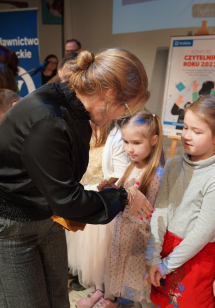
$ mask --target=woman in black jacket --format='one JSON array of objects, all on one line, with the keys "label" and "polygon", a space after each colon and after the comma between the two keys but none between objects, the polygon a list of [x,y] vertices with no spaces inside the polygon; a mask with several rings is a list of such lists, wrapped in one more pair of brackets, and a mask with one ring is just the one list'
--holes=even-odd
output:
[{"label": "woman in black jacket", "polygon": [[147,76],[144,67],[137,57],[129,52],[122,49],[109,49],[96,56],[86,51],[81,52],[76,60],[68,62],[65,69],[69,83],[59,84],[47,84],[27,96],[10,109],[0,124],[0,241],[1,245],[0,254],[0,304],[1,308],[24,308],[69,307],[67,287],[67,261],[66,246],[64,230],[50,218],[55,213],[64,218],[83,223],[100,224],[108,223],[122,210],[128,202],[132,212],[138,216],[137,211],[142,208],[141,212],[143,217],[149,216],[152,209],[145,197],[133,186],[126,192],[124,188],[104,190],[102,192],[86,191],[79,182],[86,170],[88,163],[89,142],[91,137],[91,129],[89,120],[98,125],[103,125],[112,119],[116,119],[130,114],[145,104],[149,97]]}]

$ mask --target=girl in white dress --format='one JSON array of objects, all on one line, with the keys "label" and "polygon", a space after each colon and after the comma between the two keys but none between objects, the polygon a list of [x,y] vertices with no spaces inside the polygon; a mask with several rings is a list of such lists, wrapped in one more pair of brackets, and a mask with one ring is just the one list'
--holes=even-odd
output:
[{"label": "girl in white dress", "polygon": [[[94,307],[103,307],[117,308],[119,305],[118,297],[128,298],[142,304],[142,307],[155,307],[150,301],[150,287],[145,285],[143,281],[143,276],[145,272],[145,260],[146,246],[149,238],[150,222],[150,217],[141,220],[125,209],[124,212],[120,212],[117,216],[115,222],[115,229],[109,261],[109,281],[106,281],[105,288],[105,296],[96,303]],[[145,195],[152,205],[154,205],[161,179],[163,170],[162,163],[163,165],[162,130],[161,123],[158,117],[145,110],[130,118],[124,120],[122,124],[122,136],[126,153],[130,156],[131,162],[122,178],[117,185],[127,188],[138,182],[140,191]],[[106,183],[104,180],[99,187],[100,191]]]},{"label": "girl in white dress", "polygon": [[[105,225],[86,225],[84,231],[71,232],[67,232],[68,262],[70,268],[70,272],[74,275],[78,275],[80,284],[87,288],[87,287],[95,285],[95,288],[90,295],[91,302],[94,300],[93,304],[100,298],[103,296],[103,288],[105,267],[110,250],[114,227],[114,220]],[[83,177],[82,182],[86,190],[94,190],[98,191],[97,186],[99,182],[98,178],[99,174],[99,168],[101,157],[97,157],[102,155],[102,163],[103,179],[117,178],[121,178],[130,160],[124,149],[120,126],[117,126],[111,130],[108,136],[104,147],[93,150],[90,154],[90,161],[86,175],[90,173],[90,177]],[[93,185],[85,185],[88,183]],[[95,150],[97,154],[94,153]]]}]

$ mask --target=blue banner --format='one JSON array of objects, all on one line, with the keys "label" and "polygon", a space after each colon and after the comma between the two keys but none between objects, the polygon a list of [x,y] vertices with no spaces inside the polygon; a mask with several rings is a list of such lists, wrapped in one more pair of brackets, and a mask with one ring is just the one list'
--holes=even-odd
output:
[{"label": "blue banner", "polygon": [[37,9],[30,9],[25,10],[20,10],[12,11],[0,12],[0,44],[8,48],[13,50],[17,55],[19,59],[19,76],[17,79],[18,86],[20,91],[20,95],[23,97],[37,88],[41,86],[41,76],[40,72],[32,77],[31,76],[32,72],[26,73],[30,70],[34,69],[40,65],[39,56],[39,44],[37,24]]}]

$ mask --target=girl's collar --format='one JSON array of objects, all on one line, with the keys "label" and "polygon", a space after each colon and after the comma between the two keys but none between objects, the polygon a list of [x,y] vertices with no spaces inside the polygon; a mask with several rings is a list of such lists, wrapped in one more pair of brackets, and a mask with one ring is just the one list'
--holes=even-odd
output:
[{"label": "girl's collar", "polygon": [[49,85],[53,86],[62,98],[63,100],[63,105],[69,110],[72,115],[74,115],[77,120],[89,121],[90,119],[90,115],[88,111],[85,108],[83,104],[77,97],[74,89],[71,89],[71,88],[68,82],[63,82],[65,83],[54,83]]},{"label": "girl's collar", "polygon": [[195,169],[199,169],[207,167],[211,165],[215,164],[215,155],[212,156],[204,160],[198,161],[199,162],[194,162],[190,160],[190,155],[186,153],[184,153],[183,156],[185,164]]}]

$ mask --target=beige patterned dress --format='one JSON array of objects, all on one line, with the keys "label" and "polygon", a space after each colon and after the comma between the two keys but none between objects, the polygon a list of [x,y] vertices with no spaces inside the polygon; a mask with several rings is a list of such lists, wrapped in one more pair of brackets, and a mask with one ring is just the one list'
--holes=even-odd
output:
[{"label": "beige patterned dress", "polygon": [[[136,302],[140,302],[144,299],[150,302],[150,287],[145,285],[143,281],[143,276],[145,273],[145,260],[146,246],[148,242],[150,227],[150,221],[145,219],[141,220],[125,209],[124,212],[120,212],[117,216],[115,223],[115,230],[109,262],[109,275],[110,273],[109,289],[110,293],[118,297],[119,296],[133,300]],[[163,169],[159,167],[153,179],[148,192],[146,196],[152,205],[154,205],[161,179],[162,175]],[[127,188],[135,184],[140,178],[144,170],[134,167],[129,177],[123,186]]]},{"label": "beige patterned dress", "polygon": [[104,146],[97,148],[93,149],[93,142],[91,139],[90,146],[91,148],[89,154],[89,162],[86,173],[83,176],[80,183],[84,186],[88,185],[89,183],[92,185],[99,183],[103,180],[102,162],[102,158],[104,147]]}]

